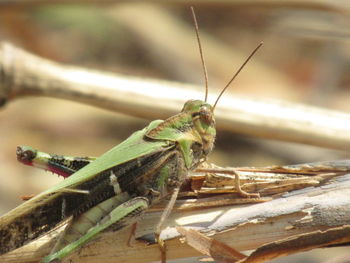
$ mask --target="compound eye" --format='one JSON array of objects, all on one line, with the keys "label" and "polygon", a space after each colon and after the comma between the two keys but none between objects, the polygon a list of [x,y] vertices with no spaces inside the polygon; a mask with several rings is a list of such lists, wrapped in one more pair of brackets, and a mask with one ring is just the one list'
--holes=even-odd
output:
[{"label": "compound eye", "polygon": [[202,119],[205,123],[210,124],[211,124],[213,119],[213,115],[211,109],[208,109],[210,108],[206,106],[202,106],[200,109],[200,115],[201,121]]}]

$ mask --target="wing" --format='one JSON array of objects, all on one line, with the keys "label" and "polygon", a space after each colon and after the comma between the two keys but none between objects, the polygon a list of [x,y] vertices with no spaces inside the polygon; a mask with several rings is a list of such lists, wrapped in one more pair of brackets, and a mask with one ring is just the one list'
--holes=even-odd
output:
[{"label": "wing", "polygon": [[64,206],[72,206],[76,198],[78,202],[80,196],[88,196],[77,192],[81,185],[94,184],[95,177],[105,171],[113,167],[124,164],[134,159],[144,157],[167,149],[172,146],[165,140],[145,140],[144,135],[147,131],[154,128],[163,121],[158,120],[152,122],[144,129],[136,132],[123,142],[104,154],[63,181],[38,195],[9,212],[0,218],[0,254],[2,254],[19,247],[38,237],[42,234],[50,230],[57,225],[57,223],[64,219],[72,214],[63,215]]}]

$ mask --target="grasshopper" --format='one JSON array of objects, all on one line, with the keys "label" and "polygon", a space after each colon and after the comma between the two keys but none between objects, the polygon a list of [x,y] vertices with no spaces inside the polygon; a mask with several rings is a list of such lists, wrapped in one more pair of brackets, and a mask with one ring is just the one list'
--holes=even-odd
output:
[{"label": "grasshopper", "polygon": [[[160,220],[155,233],[159,235],[162,224],[170,212],[180,188],[189,171],[195,170],[200,163],[204,162],[213,148],[216,134],[214,114],[215,107],[221,96],[244,66],[260,47],[261,44],[254,50],[221,92],[213,106],[207,102],[208,92],[208,80],[195,15],[192,9],[206,85],[205,100],[190,100],[185,103],[181,112],[165,120],[154,120],[147,127],[132,134],[129,138],[97,158],[66,158],[49,156],[26,147],[19,148],[17,153],[20,161],[55,172],[67,178],[51,188],[37,195],[11,211],[0,218],[0,255],[22,246],[50,231],[64,221],[69,223],[50,254],[44,258],[43,262],[58,262],[85,244],[101,232],[107,230],[115,231],[133,223],[139,219],[147,208],[168,196],[172,197]],[[164,247],[161,246],[162,258],[164,258]],[[247,193],[241,192],[245,197]],[[159,245],[163,243],[158,239]]]}]

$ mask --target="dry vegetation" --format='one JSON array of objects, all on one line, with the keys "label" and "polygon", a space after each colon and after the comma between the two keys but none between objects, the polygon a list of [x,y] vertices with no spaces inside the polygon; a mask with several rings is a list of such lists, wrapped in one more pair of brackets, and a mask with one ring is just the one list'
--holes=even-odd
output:
[{"label": "dry vegetation", "polygon": [[[183,102],[202,95],[203,76],[188,4],[182,1],[130,4],[120,1],[76,1],[74,5],[56,0],[54,5],[48,1],[16,1],[15,5],[0,1],[0,100],[4,103],[0,117],[0,165],[0,215],[22,202],[18,196],[40,192],[57,181],[56,177],[37,170],[22,166],[15,161],[16,145],[29,145],[47,152],[74,155],[99,155],[128,136],[132,131],[144,127],[149,120],[168,116],[180,110]],[[199,22],[203,47],[207,63],[212,101],[247,55],[259,42],[264,41],[264,47],[240,75],[218,107],[217,120],[219,131],[215,150],[209,160],[221,166],[255,166],[278,165],[349,158],[347,152],[350,148],[350,124],[348,112],[350,103],[349,88],[349,19],[350,6],[343,1],[199,1],[195,5]],[[246,240],[232,239],[232,235],[221,234],[221,240],[239,250],[252,249],[287,236],[276,237],[247,235],[249,228],[238,228],[235,236],[245,234]],[[341,255],[348,249],[328,249],[321,256],[315,252],[293,260],[318,262]],[[198,255],[177,240],[170,242],[170,258],[182,251],[184,257]],[[322,239],[317,231],[325,228],[302,229],[297,234],[308,234],[309,241]],[[264,223],[278,222],[281,230],[286,223],[279,213]],[[87,247],[82,253],[94,263],[95,248]],[[301,210],[294,215],[294,220],[305,220],[309,211]],[[43,249],[31,258],[36,259],[47,252],[47,239]],[[141,262],[146,258],[133,255],[130,262]],[[271,243],[273,247],[270,251],[286,251],[275,243]],[[148,215],[149,223],[158,216],[156,210]],[[156,255],[157,248],[147,248],[144,253]],[[316,186],[314,178],[303,182],[307,186]],[[222,208],[236,211],[241,208],[233,206]],[[350,219],[346,216],[341,223],[349,225]],[[263,228],[266,235],[277,230]],[[123,234],[115,240],[123,245]],[[85,104],[93,105],[119,113],[99,109]],[[180,215],[175,211],[170,223]],[[333,199],[339,201],[345,190]],[[270,210],[261,211],[264,218]],[[281,243],[283,247],[293,246],[289,243]],[[343,198],[346,210],[350,205]],[[246,205],[240,213],[250,210]],[[230,227],[241,223],[238,219]],[[345,228],[338,231],[345,233],[349,230]],[[103,243],[106,236],[96,242]],[[265,209],[267,203],[258,205]],[[33,54],[23,53],[21,48]],[[139,251],[140,247],[136,246],[133,251]],[[300,102],[310,106],[299,106]],[[291,191],[294,187],[283,190]]]}]

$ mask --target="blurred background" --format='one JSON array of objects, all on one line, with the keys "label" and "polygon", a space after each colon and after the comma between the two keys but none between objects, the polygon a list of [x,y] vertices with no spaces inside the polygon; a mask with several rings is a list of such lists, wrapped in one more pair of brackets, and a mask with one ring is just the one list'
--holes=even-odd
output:
[{"label": "blurred background", "polygon": [[[203,48],[209,75],[210,92],[217,94],[253,49],[263,40],[264,46],[243,71],[228,92],[253,97],[280,99],[286,101],[297,102],[349,112],[350,108],[350,60],[349,23],[350,3],[343,1],[247,1],[194,1],[198,20]],[[154,3],[114,3],[110,1],[91,1],[87,4],[64,4],[59,1],[49,4],[45,1],[0,1],[0,41],[7,41],[37,55],[59,62],[135,76],[170,80],[205,85],[189,4],[184,1],[170,1],[166,4]],[[62,179],[54,175],[16,163],[16,145],[28,145],[46,152],[77,156],[98,156],[120,142],[134,131],[144,127],[155,115],[146,120],[103,110],[86,105],[50,98],[28,97],[9,102],[0,112],[0,215],[21,203],[20,195],[36,194]],[[238,134],[219,131],[216,146],[210,161],[223,166],[255,166],[287,164],[349,158],[346,152],[269,140],[257,139]],[[346,252],[339,249],[326,249],[317,254],[317,250],[294,258],[290,256],[290,262],[325,262]]]}]

